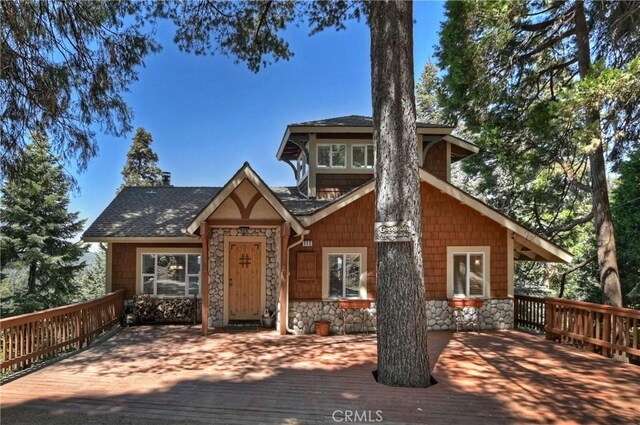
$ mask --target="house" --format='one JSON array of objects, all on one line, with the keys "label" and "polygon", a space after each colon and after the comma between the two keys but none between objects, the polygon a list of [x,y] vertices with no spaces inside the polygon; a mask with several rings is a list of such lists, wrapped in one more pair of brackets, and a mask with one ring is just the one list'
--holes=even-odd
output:
[{"label": "house", "polygon": [[[107,290],[125,289],[127,299],[139,294],[169,297],[202,296],[203,332],[232,322],[258,319],[265,310],[275,311],[279,331],[312,332],[316,320],[329,319],[334,332],[375,330],[376,279],[375,274],[373,151],[371,117],[348,116],[287,126],[275,158],[291,166],[296,184],[289,187],[269,187],[246,162],[223,187],[131,187],[123,189],[83,235],[85,242],[101,242],[107,245]],[[513,322],[514,261],[570,262],[572,257],[567,251],[531,231],[450,183],[452,164],[478,152],[478,147],[452,134],[453,127],[417,123],[418,149],[421,164],[422,230],[429,329],[454,329],[453,310],[446,300],[458,297],[484,299],[479,318],[484,329],[511,327]],[[344,300],[360,300],[347,306]]]}]

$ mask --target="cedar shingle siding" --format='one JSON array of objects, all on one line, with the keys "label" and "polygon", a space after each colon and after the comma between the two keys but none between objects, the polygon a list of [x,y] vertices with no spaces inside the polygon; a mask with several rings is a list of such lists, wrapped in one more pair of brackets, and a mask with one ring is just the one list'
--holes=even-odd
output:
[{"label": "cedar shingle siding", "polygon": [[[425,279],[428,299],[446,299],[446,246],[490,246],[491,251],[490,266],[490,277],[491,297],[507,297],[507,231],[495,222],[425,183],[422,183],[423,252],[425,264]],[[296,247],[292,249],[292,258],[298,252],[316,252],[316,272],[315,279],[298,280],[293,261],[290,279],[290,300],[317,300],[322,298],[322,247],[367,247],[367,285],[369,298],[375,298],[375,245],[373,241],[373,231],[375,211],[374,196],[372,192],[314,224],[310,228],[310,233],[305,239],[313,241],[313,248]]]},{"label": "cedar shingle siding", "polygon": [[199,248],[203,247],[200,243],[190,244],[151,243],[112,243],[109,248],[112,249],[112,290],[125,289],[125,299],[132,298],[136,291],[136,249],[139,248]]}]

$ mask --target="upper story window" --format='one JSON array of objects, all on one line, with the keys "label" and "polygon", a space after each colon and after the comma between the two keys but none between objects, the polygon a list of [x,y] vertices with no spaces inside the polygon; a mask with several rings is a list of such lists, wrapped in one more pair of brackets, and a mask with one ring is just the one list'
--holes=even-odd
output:
[{"label": "upper story window", "polygon": [[201,256],[197,254],[151,253],[143,253],[141,260],[141,271],[142,293],[148,295],[182,297],[200,295],[200,270]]},{"label": "upper story window", "polygon": [[488,297],[489,291],[489,247],[448,247],[447,267],[448,285],[448,297]]},{"label": "upper story window", "polygon": [[346,144],[328,144],[326,145],[317,145],[317,166],[320,168],[346,168]]},{"label": "upper story window", "polygon": [[306,158],[304,152],[300,152],[298,156],[296,166],[297,168],[298,182],[300,182],[306,178],[308,174],[308,166]]},{"label": "upper story window", "polygon": [[373,168],[375,159],[374,156],[374,149],[373,145],[353,145],[352,148],[352,168]]}]

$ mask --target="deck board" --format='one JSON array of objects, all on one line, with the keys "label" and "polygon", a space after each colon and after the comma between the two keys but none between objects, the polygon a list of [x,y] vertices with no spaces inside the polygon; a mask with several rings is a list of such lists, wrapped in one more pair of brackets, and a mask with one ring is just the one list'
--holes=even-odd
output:
[{"label": "deck board", "polygon": [[49,423],[81,423],[91,417],[101,423],[117,423],[134,418],[141,423],[203,423],[333,423],[332,414],[335,410],[380,411],[385,423],[601,423],[637,423],[640,416],[640,368],[515,331],[468,333],[430,332],[429,349],[434,376],[440,383],[428,389],[391,388],[375,383],[371,373],[375,368],[376,350],[375,335],[318,337],[312,336],[281,336],[273,332],[218,334],[200,337],[198,327],[176,326],[147,326],[126,329],[106,342],[2,386],[0,396],[3,423],[28,423],[46,411]]}]

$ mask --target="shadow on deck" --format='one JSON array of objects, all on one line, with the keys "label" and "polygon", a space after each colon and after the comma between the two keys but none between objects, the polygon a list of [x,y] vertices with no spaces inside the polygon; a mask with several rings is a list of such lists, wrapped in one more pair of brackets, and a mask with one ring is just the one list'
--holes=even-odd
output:
[{"label": "shadow on deck", "polygon": [[375,335],[353,335],[324,338],[313,336],[280,336],[272,332],[219,334],[201,337],[196,326],[130,327],[103,344],[3,386],[2,391],[2,423],[87,423],[189,423],[334,423],[334,419],[344,419],[345,411],[359,412],[374,420],[381,416],[384,423],[538,423],[561,422],[634,423],[640,415],[640,397],[636,388],[640,380],[640,368],[549,342],[539,337],[515,331],[452,334],[448,332],[430,332],[429,351],[434,374],[440,383],[428,389],[391,388],[375,383],[371,373],[375,369],[376,349]]}]

